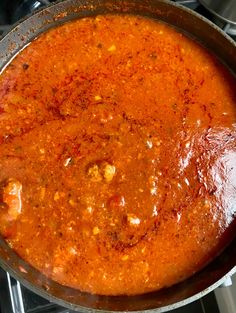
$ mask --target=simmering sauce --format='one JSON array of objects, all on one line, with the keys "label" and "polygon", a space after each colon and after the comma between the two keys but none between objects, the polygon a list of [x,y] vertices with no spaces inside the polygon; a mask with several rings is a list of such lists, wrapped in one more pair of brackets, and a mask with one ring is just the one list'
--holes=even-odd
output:
[{"label": "simmering sauce", "polygon": [[235,232],[236,194],[236,102],[235,79],[219,61],[201,46],[167,25],[141,17],[108,15],[81,19],[53,29],[37,38],[13,60],[0,76],[0,231],[11,247],[24,259],[46,275],[62,284],[93,293],[109,295],[128,294],[140,294],[169,286],[187,278],[200,269],[221,251]]}]

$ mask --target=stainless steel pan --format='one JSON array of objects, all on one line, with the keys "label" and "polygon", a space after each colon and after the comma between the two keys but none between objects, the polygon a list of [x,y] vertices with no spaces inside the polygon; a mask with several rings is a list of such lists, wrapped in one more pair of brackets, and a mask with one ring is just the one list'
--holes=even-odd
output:
[{"label": "stainless steel pan", "polygon": [[[236,73],[236,44],[219,29],[209,21],[190,10],[168,1],[162,0],[128,0],[124,1],[110,0],[93,0],[89,1],[67,0],[52,5],[18,23],[0,42],[0,69],[4,68],[15,55],[28,43],[40,34],[51,28],[76,18],[108,13],[126,13],[143,15],[166,22],[178,28],[197,40],[219,57],[232,72]],[[34,292],[60,305],[82,312],[90,312],[99,310],[106,311],[134,311],[155,310],[155,312],[164,312],[181,306],[198,299],[222,284],[226,277],[236,271],[236,239],[230,243],[226,249],[209,265],[189,279],[168,289],[140,296],[126,297],[128,296],[112,297],[91,295],[61,285],[44,276],[38,271],[25,262],[0,238],[0,266]]]}]

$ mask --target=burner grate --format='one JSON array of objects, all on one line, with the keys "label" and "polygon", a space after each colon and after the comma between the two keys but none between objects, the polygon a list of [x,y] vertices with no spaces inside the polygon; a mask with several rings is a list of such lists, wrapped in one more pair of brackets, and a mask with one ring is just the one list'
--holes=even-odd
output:
[{"label": "burner grate", "polygon": [[73,312],[54,304],[32,292],[23,286],[17,281],[13,278],[10,275],[0,268],[0,312],[3,313],[73,313]]}]

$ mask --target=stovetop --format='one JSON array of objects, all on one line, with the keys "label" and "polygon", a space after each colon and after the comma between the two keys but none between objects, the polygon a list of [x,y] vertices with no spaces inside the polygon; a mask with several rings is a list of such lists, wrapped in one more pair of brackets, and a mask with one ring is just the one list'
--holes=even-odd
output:
[{"label": "stovetop", "polygon": [[[45,6],[51,3],[55,2],[55,0],[10,0],[12,1],[6,0],[0,0],[0,35],[1,35],[8,31],[12,26],[16,22],[20,19],[28,14]],[[220,27],[226,32],[236,41],[236,21],[233,23],[228,23],[221,19],[220,19],[208,11],[205,7],[200,4],[201,0],[171,0],[188,7],[194,10],[212,21]],[[222,2],[227,2],[224,0],[222,0]]]},{"label": "stovetop", "polygon": [[[0,268],[0,313],[72,313],[73,311],[66,309],[48,301],[33,293],[23,286],[6,272]],[[212,292],[206,296],[196,301],[181,308],[170,311],[173,313],[220,313],[218,307],[214,293]]]},{"label": "stovetop", "polygon": [[[0,268],[0,313],[71,313],[72,311],[61,307],[35,294],[23,286],[6,272]],[[52,0],[0,0],[0,35],[4,35],[11,28],[13,24],[26,15],[42,7],[56,1]],[[196,301],[181,308],[171,311],[174,313],[220,313],[214,292],[212,292],[201,299]],[[214,22],[230,35],[236,41],[236,26],[218,19],[206,9],[196,0],[173,0],[194,10]]]}]

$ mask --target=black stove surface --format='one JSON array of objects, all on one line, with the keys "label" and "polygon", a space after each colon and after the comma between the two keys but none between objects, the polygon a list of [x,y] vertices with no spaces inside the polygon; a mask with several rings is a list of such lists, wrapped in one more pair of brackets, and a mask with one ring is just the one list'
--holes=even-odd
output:
[{"label": "black stove surface", "polygon": [[[72,311],[61,307],[35,294],[23,286],[2,269],[0,267],[0,313],[71,313]],[[8,31],[16,21],[30,13],[56,0],[0,0],[0,35],[1,35]],[[170,311],[174,313],[219,313],[219,311],[214,293],[212,292],[201,299],[196,301],[181,308]],[[194,10],[200,14],[213,21],[219,26],[229,33],[236,40],[236,31],[229,25],[216,20],[204,7],[199,4],[197,0],[172,0],[182,4]]]}]

